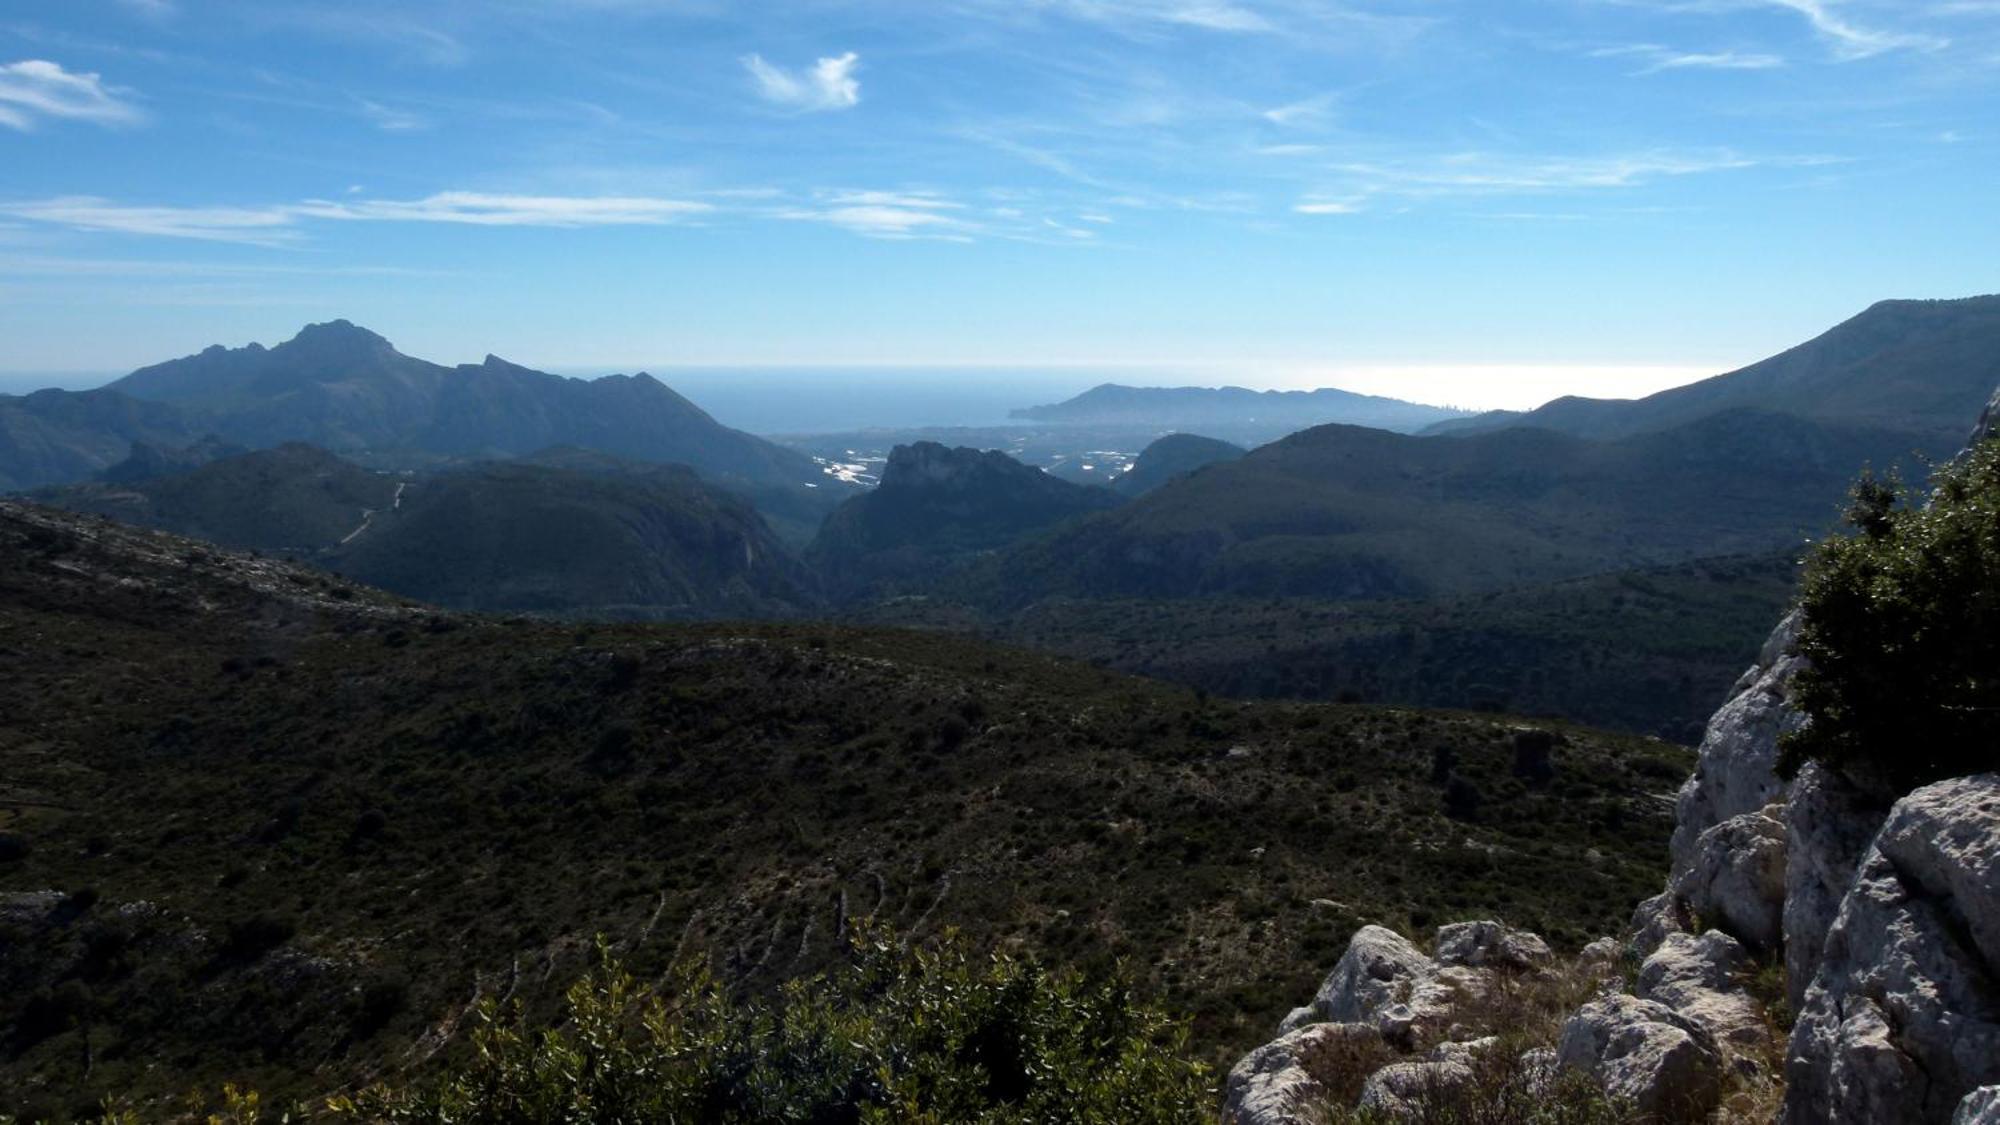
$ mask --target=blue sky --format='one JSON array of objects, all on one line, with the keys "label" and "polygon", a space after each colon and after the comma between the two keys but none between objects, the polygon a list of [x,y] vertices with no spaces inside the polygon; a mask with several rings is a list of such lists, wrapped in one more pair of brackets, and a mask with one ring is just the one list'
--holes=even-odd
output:
[{"label": "blue sky", "polygon": [[343,316],[378,329],[411,353],[455,363],[491,352],[555,369],[727,364],[1103,366],[1263,385],[1335,384],[1480,405],[1538,400],[1561,389],[1616,394],[1726,369],[1799,341],[1884,296],[1961,296],[2000,288],[2000,0],[340,0],[0,0],[0,371],[115,371],[217,342],[278,341],[307,321]]}]

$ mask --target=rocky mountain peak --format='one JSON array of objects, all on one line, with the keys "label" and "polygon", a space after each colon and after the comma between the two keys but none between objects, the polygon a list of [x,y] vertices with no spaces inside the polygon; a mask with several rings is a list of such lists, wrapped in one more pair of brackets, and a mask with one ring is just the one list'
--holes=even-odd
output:
[{"label": "rocky mountain peak", "polygon": [[395,353],[394,346],[385,338],[342,318],[331,321],[306,325],[290,340],[272,349],[273,354],[321,360],[373,357]]},{"label": "rocky mountain peak", "polygon": [[923,441],[894,447],[884,469],[880,484],[885,488],[919,487],[946,484],[962,485],[979,475],[1008,476],[1010,468],[1022,474],[1036,473],[1033,469],[995,452],[985,452],[965,447],[951,448],[935,442]]}]

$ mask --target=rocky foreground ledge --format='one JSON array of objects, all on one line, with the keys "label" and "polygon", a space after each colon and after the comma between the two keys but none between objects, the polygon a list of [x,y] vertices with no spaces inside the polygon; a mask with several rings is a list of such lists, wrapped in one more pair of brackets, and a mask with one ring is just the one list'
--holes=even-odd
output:
[{"label": "rocky foreground ledge", "polygon": [[[1774,1121],[1787,1125],[2000,1125],[2000,772],[1946,779],[1886,801],[1868,784],[1813,763],[1787,783],[1776,774],[1779,736],[1804,722],[1788,695],[1798,667],[1796,613],[1782,622],[1706,729],[1695,772],[1679,792],[1668,887],[1639,906],[1624,939],[1601,938],[1571,958],[1556,958],[1539,937],[1486,920],[1442,927],[1426,953],[1405,937],[1375,925],[1360,929],[1309,1005],[1292,1012],[1272,1042],[1248,1054],[1227,1076],[1224,1119],[1234,1125],[1316,1125],[1333,1120],[1463,1119],[1469,1098],[1513,1108],[1599,1101],[1601,1114],[1560,1120]],[[1998,392],[1972,440],[1979,441],[2000,425]]]}]

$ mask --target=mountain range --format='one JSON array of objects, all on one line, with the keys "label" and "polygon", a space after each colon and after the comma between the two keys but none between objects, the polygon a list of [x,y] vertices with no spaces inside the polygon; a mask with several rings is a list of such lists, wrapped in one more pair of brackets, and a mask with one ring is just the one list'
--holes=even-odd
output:
[{"label": "mountain range", "polygon": [[181,447],[209,434],[249,448],[304,441],[377,467],[412,467],[442,460],[511,457],[554,446],[577,446],[639,461],[686,464],[713,482],[747,496],[779,526],[803,541],[849,489],[803,454],[722,425],[649,374],[573,380],[488,357],[482,363],[449,367],[403,355],[381,336],[343,320],[309,326],[276,347],[209,348],[200,353],[139,369],[97,391],[48,391],[0,400],[0,486],[22,488],[81,480],[125,458],[132,442]]},{"label": "mountain range", "polygon": [[1460,434],[1510,427],[1546,428],[1585,437],[1608,439],[1673,428],[1726,410],[1747,409],[1779,413],[1840,426],[1865,427],[1905,436],[1910,447],[1936,459],[1951,455],[1963,438],[1964,418],[1976,416],[2000,377],[2000,295],[1938,301],[1884,300],[1808,342],[1740,370],[1633,401],[1563,397],[1526,413],[1499,412],[1438,423],[1425,432]]},{"label": "mountain range", "polygon": [[[1956,448],[1955,404],[1975,383],[2000,381],[2000,299],[1882,303],[1810,343],[1732,375],[1632,403],[1559,403],[1524,417],[1469,419],[1428,437],[1346,425],[1316,426],[1251,450],[1193,432],[1160,435],[1107,487],[1072,483],[993,451],[913,441],[845,474],[881,464],[879,488],[841,482],[811,458],[724,428],[644,376],[584,383],[493,362],[451,369],[403,357],[374,334],[334,321],[275,348],[218,349],[139,371],[110,390],[0,400],[0,417],[91,433],[95,459],[122,441],[130,454],[92,481],[37,494],[47,502],[315,562],[405,595],[461,608],[623,618],[854,614],[876,621],[967,629],[1233,693],[1338,696],[1464,706],[1506,702],[1672,736],[1686,731],[1740,664],[1790,582],[1786,569],[1711,561],[1730,556],[1780,560],[1835,523],[1847,486],[1864,465],[1918,472],[1921,456]],[[1670,687],[1616,698],[1562,663],[1580,645],[1614,649],[1625,635],[1630,682]],[[605,447],[672,448],[718,467],[674,471]],[[352,448],[265,447],[286,425]],[[582,433],[586,444],[528,448],[531,439]],[[35,448],[17,442],[0,453],[26,464]]]},{"label": "mountain range", "polygon": [[1064,402],[1013,410],[1013,418],[1039,422],[1191,431],[1257,444],[1311,426],[1338,423],[1407,432],[1466,416],[1468,412],[1329,388],[1306,391],[1256,391],[1238,387],[1137,387],[1104,383]]}]

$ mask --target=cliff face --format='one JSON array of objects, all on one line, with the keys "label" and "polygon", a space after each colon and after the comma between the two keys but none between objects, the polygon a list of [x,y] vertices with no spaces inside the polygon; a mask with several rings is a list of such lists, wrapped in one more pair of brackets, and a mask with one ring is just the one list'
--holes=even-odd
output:
[{"label": "cliff face", "polygon": [[[1622,950],[1639,969],[1630,981],[1601,972],[1596,995],[1570,1013],[1561,1026],[1553,1064],[1586,1075],[1647,1120],[1701,1120],[1730,1103],[1733,1118],[1774,1116],[1785,1125],[1832,1123],[2000,1123],[2000,773],[1982,773],[1933,783],[1889,801],[1833,770],[1811,763],[1788,783],[1774,773],[1780,736],[1805,722],[1789,695],[1802,661],[1794,650],[1799,621],[1795,612],[1781,623],[1706,730],[1695,771],[1679,792],[1669,886],[1638,907]],[[1266,1125],[1314,1119],[1333,1089],[1325,1043],[1386,1033],[1381,1012],[1416,1009],[1433,1026],[1461,1025],[1493,991],[1490,981],[1438,997],[1439,962],[1373,926],[1359,933],[1313,1006],[1293,1014],[1279,1040],[1246,1058],[1230,1076],[1225,1120]],[[1420,1037],[1391,1045],[1427,1054],[1379,1069],[1363,1088],[1362,1103],[1397,1112],[1378,1095],[1398,1067],[1422,1066],[1433,1088],[1471,1085],[1477,1072],[1447,1066],[1450,1051],[1492,1051],[1497,1039],[1467,1040],[1456,1026],[1440,1042]],[[1783,964],[1785,1004],[1797,1016],[1781,1047],[1771,1037],[1783,1017],[1742,983],[1759,962]],[[1591,946],[1573,965],[1532,971],[1577,979],[1604,963],[1610,941]],[[1358,973],[1383,994],[1374,1004],[1325,1000]],[[2000,422],[1999,390],[1971,439],[1984,440]],[[1550,1061],[1531,1050],[1511,1062],[1513,1071],[1533,1076]]]}]

